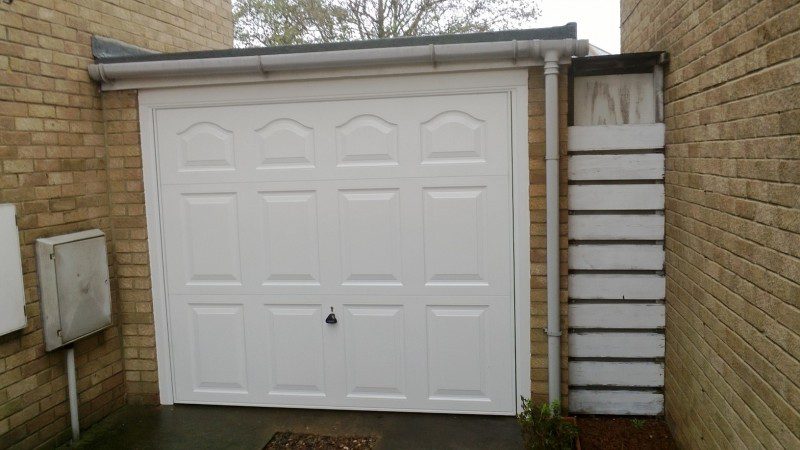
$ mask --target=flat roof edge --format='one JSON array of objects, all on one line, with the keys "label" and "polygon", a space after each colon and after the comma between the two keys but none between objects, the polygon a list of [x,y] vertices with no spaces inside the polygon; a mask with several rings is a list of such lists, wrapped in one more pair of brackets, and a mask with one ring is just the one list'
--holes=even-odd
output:
[{"label": "flat roof edge", "polygon": [[134,54],[115,56],[96,55],[95,62],[104,64],[134,62],[143,62],[221,58],[309,53],[348,50],[374,49],[431,45],[480,43],[501,42],[505,41],[577,39],[577,23],[571,22],[561,26],[556,27],[457,34],[405,37],[358,41],[266,47],[242,48],[168,53]]}]

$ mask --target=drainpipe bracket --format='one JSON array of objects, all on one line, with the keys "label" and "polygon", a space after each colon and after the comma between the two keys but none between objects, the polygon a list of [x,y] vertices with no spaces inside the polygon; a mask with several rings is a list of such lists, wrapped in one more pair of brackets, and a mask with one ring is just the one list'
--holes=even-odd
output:
[{"label": "drainpipe bracket", "polygon": [[543,330],[545,334],[549,337],[558,337],[562,336],[563,333],[561,331],[553,332],[550,331],[549,328],[544,328]]}]

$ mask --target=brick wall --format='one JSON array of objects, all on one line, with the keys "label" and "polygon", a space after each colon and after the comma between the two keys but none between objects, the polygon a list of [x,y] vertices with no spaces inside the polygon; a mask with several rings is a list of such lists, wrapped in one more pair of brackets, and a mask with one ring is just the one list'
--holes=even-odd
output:
[{"label": "brick wall", "polygon": [[677,439],[684,448],[800,448],[800,238],[800,4],[796,1],[691,1],[622,0],[622,51],[668,50],[672,59],[665,72],[667,300],[666,347],[666,416]]},{"label": "brick wall", "polygon": [[[108,235],[115,326],[76,345],[81,421],[86,427],[124,403],[126,392],[135,397],[143,391],[137,383],[155,375],[139,373],[142,366],[133,357],[123,363],[123,353],[131,355],[130,348],[148,344],[152,332],[147,325],[139,325],[141,308],[130,289],[146,288],[147,278],[135,278],[141,263],[142,233],[129,229],[143,219],[142,207],[131,205],[138,195],[127,193],[137,187],[135,160],[131,149],[138,146],[138,134],[131,131],[130,93],[101,99],[96,85],[90,81],[85,67],[91,62],[90,36],[95,33],[159,51],[180,51],[232,46],[232,24],[229,0],[180,0],[168,2],[53,0],[16,0],[10,4],[0,3],[0,202],[16,204],[22,251],[28,325],[24,330],[0,337],[0,448],[26,448],[63,441],[69,435],[63,352],[44,353],[35,268],[34,244],[35,238],[100,227]],[[149,357],[153,347],[135,350],[135,355]]]},{"label": "brick wall", "polygon": [[[528,107],[529,121],[530,210],[531,230],[531,366],[532,398],[538,403],[548,401],[547,335],[543,332],[547,325],[546,240],[545,134],[545,102],[544,77],[542,68],[532,68],[529,72],[529,103]],[[567,406],[568,380],[567,284],[568,269],[567,258],[568,239],[567,234],[567,128],[568,98],[567,67],[561,67],[559,78],[559,134],[560,228],[561,265],[560,269],[561,307],[561,327],[563,332],[561,342],[561,384],[562,404]]]}]

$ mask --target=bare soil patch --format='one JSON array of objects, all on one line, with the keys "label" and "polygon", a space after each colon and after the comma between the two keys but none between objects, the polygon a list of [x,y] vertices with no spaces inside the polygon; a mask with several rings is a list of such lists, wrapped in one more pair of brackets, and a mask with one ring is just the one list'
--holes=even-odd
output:
[{"label": "bare soil patch", "polygon": [[582,450],[676,450],[677,447],[664,420],[660,418],[646,417],[638,418],[622,417],[578,416],[578,422],[579,434]]},{"label": "bare soil patch", "polygon": [[290,449],[299,450],[372,450],[376,442],[375,438],[367,436],[332,436],[286,432],[276,432],[264,448],[264,450]]}]

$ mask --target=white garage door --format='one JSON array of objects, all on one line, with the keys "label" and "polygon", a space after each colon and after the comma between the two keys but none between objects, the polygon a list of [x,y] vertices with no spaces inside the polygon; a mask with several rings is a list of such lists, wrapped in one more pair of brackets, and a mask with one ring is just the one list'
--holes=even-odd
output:
[{"label": "white garage door", "polygon": [[[442,94],[163,109],[156,112],[155,131],[175,402],[450,412],[514,413],[515,402],[511,187],[511,107],[508,93]],[[339,323],[325,323],[332,311]]]}]

